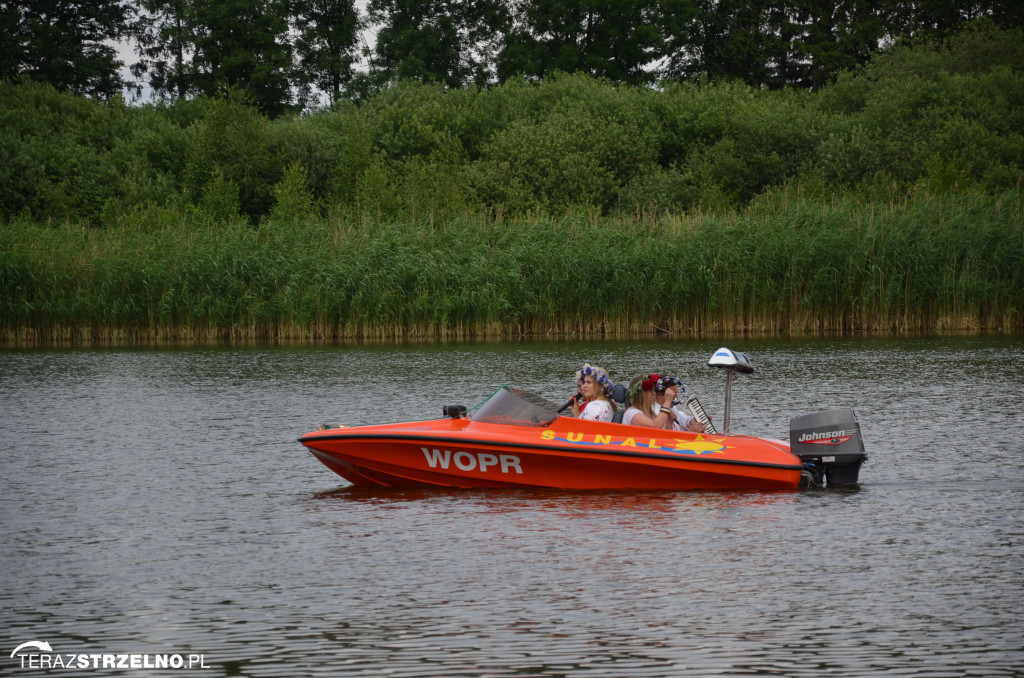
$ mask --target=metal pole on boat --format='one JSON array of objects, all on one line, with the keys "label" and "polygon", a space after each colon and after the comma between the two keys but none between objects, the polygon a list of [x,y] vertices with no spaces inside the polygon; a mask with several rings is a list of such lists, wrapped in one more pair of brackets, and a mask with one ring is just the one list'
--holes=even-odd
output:
[{"label": "metal pole on boat", "polygon": [[735,370],[730,369],[728,372],[726,385],[725,398],[724,423],[723,433],[728,434],[730,428],[731,410],[732,388],[735,377]]}]

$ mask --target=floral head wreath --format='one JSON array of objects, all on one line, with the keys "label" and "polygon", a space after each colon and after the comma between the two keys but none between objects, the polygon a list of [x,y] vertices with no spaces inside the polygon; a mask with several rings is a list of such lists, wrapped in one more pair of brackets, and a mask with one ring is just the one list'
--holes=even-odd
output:
[{"label": "floral head wreath", "polygon": [[678,391],[681,395],[686,393],[685,386],[679,377],[669,376],[659,378],[655,386],[655,393],[663,394],[667,389],[673,385],[677,385],[679,387]]},{"label": "floral head wreath", "polygon": [[577,384],[581,383],[585,376],[591,376],[598,385],[600,385],[606,397],[610,397],[613,390],[614,386],[609,379],[605,370],[599,367],[592,366],[587,362],[576,374],[576,378]]},{"label": "floral head wreath", "polygon": [[630,403],[636,403],[638,395],[642,391],[654,391],[661,377],[656,374],[649,374],[630,386],[627,392],[627,397]]}]

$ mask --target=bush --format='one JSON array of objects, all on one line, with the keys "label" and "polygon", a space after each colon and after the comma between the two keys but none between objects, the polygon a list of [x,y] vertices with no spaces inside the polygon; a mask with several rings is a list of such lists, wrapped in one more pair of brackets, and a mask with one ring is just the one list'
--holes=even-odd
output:
[{"label": "bush", "polygon": [[300,163],[295,162],[286,169],[284,175],[273,190],[275,202],[270,215],[271,220],[284,223],[308,220],[316,215],[317,211],[315,200],[309,188],[305,170]]},{"label": "bush", "polygon": [[186,131],[184,173],[183,182],[186,193],[195,201],[211,190],[220,191],[218,187],[207,188],[211,182],[227,181],[237,187],[241,212],[254,223],[268,213],[273,202],[272,187],[279,179],[287,163],[274,157],[267,129],[267,122],[255,109],[229,98],[224,100],[207,99],[203,103],[202,116],[190,124]]},{"label": "bush", "polygon": [[456,214],[548,214],[555,218],[598,210],[602,215],[669,210],[741,209],[760,195],[794,182],[883,200],[915,190],[997,193],[1017,187],[1024,173],[1024,34],[979,21],[944,42],[898,45],[818,92],[756,90],[741,84],[664,83],[657,88],[620,87],[582,74],[556,74],[534,83],[516,79],[487,89],[446,89],[404,81],[358,103],[346,102],[311,114],[268,121],[235,95],[219,100],[200,98],[167,105],[127,106],[118,98],[104,104],[60,93],[45,85],[0,83],[0,217],[109,226],[139,218],[152,226],[158,214],[186,214],[205,200],[207,213],[232,214],[233,199],[225,193],[237,190],[238,209],[254,226],[271,215],[279,199],[275,195],[287,169],[301,166],[311,201],[323,214],[403,215],[414,220]]}]

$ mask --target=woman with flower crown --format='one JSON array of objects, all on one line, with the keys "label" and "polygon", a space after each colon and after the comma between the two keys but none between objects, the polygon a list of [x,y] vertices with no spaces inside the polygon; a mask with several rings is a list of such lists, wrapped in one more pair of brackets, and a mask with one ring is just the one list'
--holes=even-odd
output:
[{"label": "woman with flower crown", "polygon": [[627,401],[629,405],[622,418],[622,423],[627,424],[660,428],[668,428],[675,420],[675,411],[670,408],[659,408],[655,391],[661,377],[657,374],[648,374],[632,379],[627,392]]},{"label": "woman with flower crown", "polygon": [[614,387],[604,369],[592,366],[588,362],[576,374],[579,393],[570,401],[573,415],[581,419],[587,419],[610,422],[615,410],[615,404],[609,398]]},{"label": "woman with flower crown", "polygon": [[681,408],[677,407],[676,399],[680,390],[685,394],[685,387],[679,378],[672,376],[663,376],[658,379],[654,389],[656,404],[655,409],[659,412],[666,408],[672,409],[674,415],[670,424],[665,427],[677,431],[687,431],[701,433],[705,432],[705,425]]}]

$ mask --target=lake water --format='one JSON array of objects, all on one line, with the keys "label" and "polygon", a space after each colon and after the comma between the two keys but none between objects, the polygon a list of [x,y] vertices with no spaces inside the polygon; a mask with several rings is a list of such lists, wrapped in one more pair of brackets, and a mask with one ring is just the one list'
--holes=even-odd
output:
[{"label": "lake water", "polygon": [[[432,345],[0,351],[0,675],[34,675],[56,664],[56,675],[131,675],[139,670],[102,668],[106,655],[145,662],[191,662],[193,668],[141,670],[146,675],[267,676],[331,675],[346,676],[1022,676],[1024,663],[1024,337],[999,335],[975,337],[584,341]],[[585,360],[606,367],[617,382],[646,370],[679,374],[713,417],[721,420],[725,377],[704,364],[722,344],[748,354],[758,371],[735,384],[732,431],[788,438],[788,417],[836,407],[856,409],[869,455],[856,490],[781,493],[474,491],[354,491],[307,453],[295,438],[322,423],[358,424],[440,416],[442,403],[476,404],[505,382],[560,400],[573,392],[573,373]],[[11,658],[19,644],[49,642],[51,652],[28,648]]]}]

